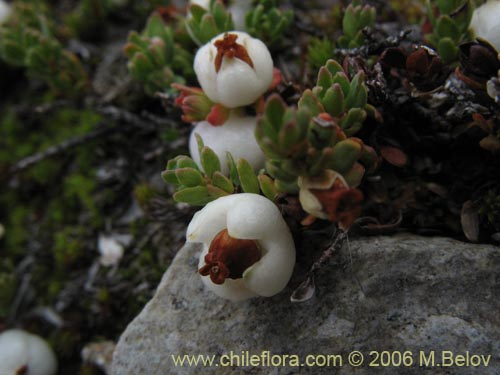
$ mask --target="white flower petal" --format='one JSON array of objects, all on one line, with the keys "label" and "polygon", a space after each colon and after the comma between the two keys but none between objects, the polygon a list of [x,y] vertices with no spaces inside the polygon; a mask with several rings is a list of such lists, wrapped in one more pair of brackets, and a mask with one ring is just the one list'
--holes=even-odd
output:
[{"label": "white flower petal", "polygon": [[35,335],[29,334],[27,339],[28,343],[28,371],[27,375],[52,375],[56,374],[57,368],[57,361],[54,353],[44,340]]},{"label": "white flower petal", "polygon": [[226,153],[230,152],[236,162],[241,158],[246,159],[256,172],[260,169],[264,167],[265,157],[255,138],[256,117],[239,117],[235,115],[231,115],[227,122],[221,126],[213,126],[205,121],[197,123],[191,134],[189,142],[189,148],[191,156],[196,163],[201,167],[200,157],[195,134],[198,133],[201,137],[205,145],[211,148],[217,155],[221,162],[221,172],[226,175],[228,173],[227,158]]},{"label": "white flower petal", "polygon": [[236,195],[230,195],[222,199],[218,199],[209,203],[201,210],[196,213],[187,228],[187,242],[199,242],[209,245],[214,237],[221,231],[227,227],[227,222],[226,218],[227,212],[234,203]]},{"label": "white flower petal", "polygon": [[234,196],[238,198],[227,212],[227,226],[228,232],[231,237],[242,239],[254,239],[259,240],[267,238],[276,238],[281,239],[279,236],[281,231],[289,232],[288,228],[284,222],[279,209],[266,198],[262,196],[254,194],[239,194]]},{"label": "white flower petal", "polygon": [[289,232],[280,231],[276,233],[275,238],[259,240],[259,244],[265,251],[263,257],[256,263],[245,271],[243,275],[243,279],[246,287],[261,296],[269,297],[278,293],[284,289],[288,283],[292,275],[296,259],[295,248],[293,238]]},{"label": "white flower petal", "polygon": [[22,330],[13,329],[2,332],[0,335],[0,374],[14,375],[22,366],[27,366],[28,371],[25,375],[55,375],[57,371],[57,361],[54,353],[45,341],[39,337]]},{"label": "white flower petal", "polygon": [[0,374],[15,374],[17,370],[26,365],[28,361],[27,345],[26,334],[20,330],[9,330],[0,334]]},{"label": "white flower petal", "polygon": [[500,52],[500,0],[491,0],[475,9],[473,15],[470,25],[470,27],[473,31],[476,37],[479,37],[485,39],[489,42]]}]

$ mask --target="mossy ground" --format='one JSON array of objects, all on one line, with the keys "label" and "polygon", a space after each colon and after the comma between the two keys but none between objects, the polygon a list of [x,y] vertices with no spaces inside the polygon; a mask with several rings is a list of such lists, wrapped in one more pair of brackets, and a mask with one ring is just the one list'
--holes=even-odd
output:
[{"label": "mossy ground", "polygon": [[[85,97],[75,98],[54,95],[43,83],[29,78],[24,70],[0,63],[0,84],[2,91],[10,94],[0,99],[0,222],[6,231],[0,241],[0,329],[22,327],[47,338],[57,354],[60,364],[59,374],[99,374],[100,370],[81,361],[81,352],[85,344],[107,340],[114,341],[149,299],[183,240],[183,231],[192,211],[173,210],[174,202],[161,198],[155,207],[161,206],[167,214],[159,216],[149,211],[151,200],[169,196],[159,174],[168,159],[185,150],[185,142],[177,142],[178,147],[171,147],[182,131],[163,124],[144,129],[129,126],[125,121],[106,117],[95,108],[104,106],[102,96],[115,89],[118,94],[110,105],[127,107],[127,110],[161,108],[156,100],[143,96],[141,88],[126,80],[126,61],[120,52],[128,31],[145,21],[146,10],[141,21],[122,18],[107,25],[107,30],[92,46],[87,68],[91,70],[94,88]],[[97,242],[99,234],[129,234],[133,240],[126,245],[124,255],[118,265],[106,267],[99,264]],[[97,137],[79,143],[14,173],[10,173],[19,161],[65,143],[69,139],[78,139],[96,131]],[[115,52],[114,64],[102,63],[109,47]],[[158,111],[150,116],[165,114]],[[136,90],[139,95],[129,95]]]}]

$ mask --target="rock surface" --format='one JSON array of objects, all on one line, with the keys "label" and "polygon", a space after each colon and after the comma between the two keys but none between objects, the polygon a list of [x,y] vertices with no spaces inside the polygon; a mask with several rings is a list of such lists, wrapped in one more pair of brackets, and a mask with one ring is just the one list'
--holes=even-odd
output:
[{"label": "rock surface", "polygon": [[[347,247],[337,254],[330,268],[317,276],[317,296],[303,304],[291,304],[288,299],[292,291],[300,282],[304,275],[295,275],[290,288],[272,298],[251,300],[236,304],[225,301],[206,291],[196,272],[199,250],[196,245],[185,246],[178,254],[162,281],[154,297],[123,334],[114,353],[112,375],[215,374],[372,374],[375,369],[367,366],[377,358],[369,351],[410,351],[405,362],[412,367],[384,367],[385,354],[374,362],[380,365],[378,373],[393,374],[447,373],[452,374],[500,374],[500,247],[468,244],[445,238],[427,238],[404,234],[392,237],[370,237],[351,242],[352,264]],[[237,355],[248,350],[250,355],[270,350],[270,354],[297,354],[303,364],[309,354],[342,355],[342,365],[338,360],[335,367],[272,367],[247,365],[230,367],[214,366],[207,368],[174,365],[171,355],[198,354],[219,356],[232,352]],[[455,355],[476,355],[491,356],[488,366],[464,367],[420,368],[420,351],[428,358],[434,350],[436,364],[442,363],[442,351],[451,351]],[[364,355],[364,363],[359,369],[348,364],[348,354],[356,349]],[[447,352],[444,365],[450,363]],[[397,362],[399,354],[392,355]]]}]

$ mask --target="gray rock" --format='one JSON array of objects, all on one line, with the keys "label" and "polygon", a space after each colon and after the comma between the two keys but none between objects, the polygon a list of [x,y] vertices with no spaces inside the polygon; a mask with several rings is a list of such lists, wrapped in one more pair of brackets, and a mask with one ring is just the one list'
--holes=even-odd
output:
[{"label": "gray rock", "polygon": [[[317,291],[315,298],[301,304],[291,304],[288,297],[303,277],[298,271],[291,283],[291,287],[275,297],[255,299],[239,303],[231,303],[217,297],[205,289],[196,272],[199,249],[194,245],[187,245],[180,251],[164,277],[154,297],[123,334],[114,353],[112,373],[116,375],[220,374],[369,374],[375,372],[393,374],[447,373],[452,374],[500,374],[500,248],[488,245],[472,245],[445,238],[427,238],[404,234],[393,237],[370,237],[351,242],[351,253],[346,247],[336,256],[328,271],[322,271],[316,279]],[[295,355],[304,363],[308,354],[341,355],[342,363],[337,360],[337,366],[311,367],[305,366],[263,367],[247,364],[230,367],[175,366],[171,356],[189,354],[213,355],[217,358],[232,351],[234,355],[257,354],[267,350],[272,355],[282,354]],[[450,364],[448,350],[455,355],[491,355],[488,367],[418,367],[430,358],[433,350],[436,366],[445,354],[443,365]],[[390,352],[395,362],[407,350],[406,363],[413,366],[387,367],[387,353],[377,356],[370,351]],[[364,355],[364,365],[358,368],[348,365],[348,354],[356,349]],[[369,362],[380,364],[378,368],[368,367]]]}]

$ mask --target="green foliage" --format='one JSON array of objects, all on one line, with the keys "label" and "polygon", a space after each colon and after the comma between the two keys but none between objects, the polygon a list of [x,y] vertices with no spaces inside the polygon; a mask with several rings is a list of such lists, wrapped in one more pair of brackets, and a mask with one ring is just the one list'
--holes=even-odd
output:
[{"label": "green foliage", "polygon": [[317,70],[327,62],[332,56],[334,48],[334,44],[330,40],[326,38],[321,39],[317,38],[312,38],[308,46],[308,63],[311,68]]},{"label": "green foliage", "polygon": [[130,74],[137,80],[142,82],[147,93],[151,95],[158,91],[163,91],[168,90],[173,82],[184,83],[186,78],[192,77],[193,73],[192,66],[193,56],[187,51],[175,42],[173,31],[163,20],[159,13],[154,13],[149,19],[144,31],[140,34],[134,31],[129,34],[128,41],[124,48],[124,51],[129,60],[128,67]]},{"label": "green foliage", "polygon": [[0,26],[0,58],[12,65],[26,68],[29,75],[44,81],[58,94],[73,95],[80,94],[87,86],[87,74],[81,63],[75,55],[64,49],[60,42],[54,36],[54,27],[50,21],[50,17],[44,8],[38,2],[28,3],[20,2],[15,4],[13,13],[6,24]]},{"label": "green foliage", "polygon": [[344,14],[342,26],[343,26],[343,35],[339,38],[337,42],[340,48],[354,48],[362,46],[365,42],[365,38],[362,31],[365,27],[374,27],[376,16],[376,9],[372,6],[366,5],[362,6],[360,1],[355,0],[347,7]]},{"label": "green foliage", "polygon": [[226,31],[230,31],[234,29],[234,25],[230,14],[220,0],[211,0],[210,5],[208,10],[196,4],[191,5],[189,9],[191,16],[186,21],[186,28],[193,41],[200,46],[205,44],[218,35]]},{"label": "green foliage", "polygon": [[350,80],[341,66],[335,60],[328,60],[326,64],[320,68],[316,85],[312,90],[305,90],[301,98],[298,103],[299,109],[307,109],[311,115],[316,116],[321,113],[328,113],[343,130],[347,136],[351,136],[360,130],[367,114],[375,115],[375,109],[367,103],[367,89],[364,83],[364,74],[360,71]]},{"label": "green foliage", "polygon": [[[433,28],[432,33],[425,35],[426,39],[437,51],[444,63],[449,64],[456,62],[458,59],[459,49],[459,45],[467,41],[470,41],[472,37],[468,27],[470,23],[474,9],[474,5],[472,0],[426,0],[427,15]],[[435,11],[438,11],[438,16],[435,15]]]},{"label": "green foliage", "polygon": [[228,152],[227,159],[229,176],[224,175],[221,171],[221,164],[219,158],[212,149],[204,145],[202,139],[197,134],[197,137],[202,169],[200,169],[194,160],[187,156],[181,155],[168,161],[166,170],[162,172],[162,177],[165,182],[175,185],[177,190],[173,197],[175,201],[180,202],[188,203],[192,205],[204,205],[220,197],[241,192],[259,194],[260,189],[270,199],[274,199],[276,195],[276,191],[269,187],[269,180],[261,176],[257,176],[248,162],[244,159],[239,159],[236,163]]},{"label": "green foliage", "polygon": [[85,253],[85,243],[84,238],[85,232],[85,228],[81,226],[65,226],[62,230],[55,233],[52,251],[57,269],[61,272],[67,272],[68,268],[75,265],[78,261]]},{"label": "green foliage", "polygon": [[294,16],[293,11],[289,9],[283,11],[278,8],[276,0],[259,0],[256,5],[246,14],[245,19],[246,28],[249,34],[265,42],[268,47],[275,45],[282,40],[285,32],[287,31],[291,24]]},{"label": "green foliage", "polygon": [[327,169],[332,169],[345,176],[349,176],[348,181],[359,182],[367,169],[372,170],[376,165],[376,158],[372,149],[364,145],[358,138],[348,138],[343,130],[326,115],[319,113],[313,113],[305,106],[301,106],[297,109],[286,106],[285,102],[277,95],[273,95],[267,100],[263,116],[258,121],[256,132],[257,141],[268,159],[266,163],[266,170],[274,180],[274,187],[277,192],[298,193],[297,180],[299,176],[315,176]]},{"label": "green foliage", "polygon": [[81,0],[76,8],[67,18],[67,23],[76,35],[85,40],[94,40],[100,37],[106,29],[108,19],[108,15],[111,9],[110,0]]}]

